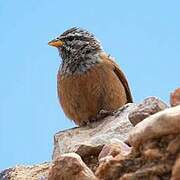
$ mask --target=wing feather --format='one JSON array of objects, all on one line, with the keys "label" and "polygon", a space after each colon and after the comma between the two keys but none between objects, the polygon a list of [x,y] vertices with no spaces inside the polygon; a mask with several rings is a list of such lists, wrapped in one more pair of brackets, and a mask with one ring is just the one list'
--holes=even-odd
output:
[{"label": "wing feather", "polygon": [[133,101],[132,95],[130,89],[127,79],[124,74],[119,67],[112,59],[112,58],[108,56],[105,54],[101,54],[101,56],[104,62],[107,63],[108,63],[109,67],[110,65],[112,69],[119,79],[123,85],[125,89],[127,98],[127,103],[132,103]]}]

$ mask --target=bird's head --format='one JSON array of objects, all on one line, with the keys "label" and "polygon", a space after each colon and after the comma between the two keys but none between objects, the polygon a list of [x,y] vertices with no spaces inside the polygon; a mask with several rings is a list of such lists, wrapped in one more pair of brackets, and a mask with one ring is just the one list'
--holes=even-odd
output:
[{"label": "bird's head", "polygon": [[80,28],[74,27],[70,29],[69,29],[55,39],[54,39],[48,43],[51,46],[57,47],[64,62],[65,60],[66,62],[73,59],[74,58],[78,58],[85,57],[86,55],[95,53],[101,50],[102,50],[102,48],[99,41],[96,39],[94,35],[86,30]]}]

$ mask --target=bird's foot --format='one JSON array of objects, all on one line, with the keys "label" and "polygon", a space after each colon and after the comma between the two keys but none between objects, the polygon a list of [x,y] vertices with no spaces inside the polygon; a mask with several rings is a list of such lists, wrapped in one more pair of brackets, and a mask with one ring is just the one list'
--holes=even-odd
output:
[{"label": "bird's foot", "polygon": [[96,117],[90,118],[87,122],[87,126],[92,127],[92,125],[93,123],[101,120],[106,117],[111,115],[112,117],[113,113],[112,111],[102,110],[104,109],[100,110]]},{"label": "bird's foot", "polygon": [[97,117],[97,121],[98,120],[102,119],[108,116],[112,116],[113,114],[113,112],[112,111],[108,111],[103,109],[101,110],[100,110],[99,114],[98,112],[96,119]]},{"label": "bird's foot", "polygon": [[113,113],[112,111],[102,110],[104,109],[100,110],[98,114],[97,114],[95,118],[91,118],[90,122],[93,122],[101,120],[106,117],[114,114]]},{"label": "bird's foot", "polygon": [[113,116],[118,117],[124,110],[128,108],[131,103],[127,103],[129,104],[126,104],[119,108],[115,111],[113,112]]}]

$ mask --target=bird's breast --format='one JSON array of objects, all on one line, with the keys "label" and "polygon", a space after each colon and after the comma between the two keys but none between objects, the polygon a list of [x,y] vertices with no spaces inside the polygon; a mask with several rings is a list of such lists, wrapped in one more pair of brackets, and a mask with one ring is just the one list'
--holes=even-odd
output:
[{"label": "bird's breast", "polygon": [[88,119],[96,116],[101,109],[113,111],[122,105],[126,103],[126,97],[125,90],[123,86],[113,71],[101,63],[100,63],[93,66],[87,71],[83,73],[79,74],[74,74],[70,76],[62,76],[61,73],[58,73],[58,94],[61,105],[65,113],[69,118],[74,120],[78,125],[81,120],[88,120]]}]

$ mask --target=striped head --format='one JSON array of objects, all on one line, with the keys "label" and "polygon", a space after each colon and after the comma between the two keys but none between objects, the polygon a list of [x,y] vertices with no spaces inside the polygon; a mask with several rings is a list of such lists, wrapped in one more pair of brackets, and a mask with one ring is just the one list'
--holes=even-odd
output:
[{"label": "striped head", "polygon": [[[77,65],[82,66],[83,63],[87,63],[91,61],[96,61],[98,60],[93,60],[93,56],[97,54],[98,52],[102,51],[102,48],[100,42],[96,39],[94,35],[86,30],[80,28],[74,27],[66,31],[55,39],[49,42],[48,44],[57,48],[59,48],[58,49],[63,61],[62,63],[62,67],[63,65],[66,67],[71,64],[72,67],[72,63],[75,67],[79,66]],[[78,68],[71,67],[71,69],[76,69]]]}]

